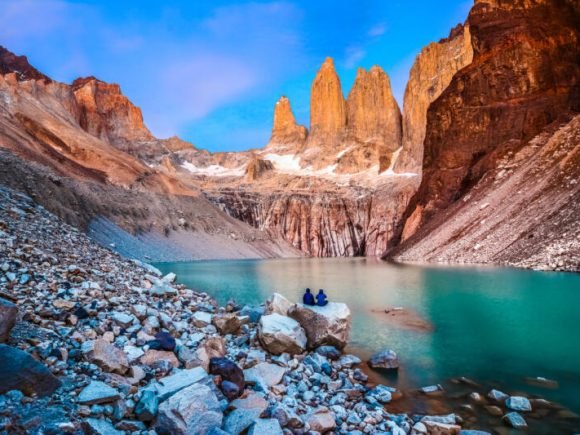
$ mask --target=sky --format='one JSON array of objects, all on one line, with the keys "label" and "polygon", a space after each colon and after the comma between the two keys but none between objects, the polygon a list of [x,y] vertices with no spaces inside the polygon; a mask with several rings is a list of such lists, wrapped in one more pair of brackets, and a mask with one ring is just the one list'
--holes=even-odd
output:
[{"label": "sky", "polygon": [[142,109],[146,125],[158,137],[178,136],[210,151],[236,151],[265,146],[270,135],[275,101],[282,95],[288,96],[298,122],[308,127],[310,87],[317,70],[327,56],[333,57],[346,96],[354,80],[357,68],[379,65],[389,74],[395,97],[401,105],[409,70],[421,48],[448,35],[451,28],[466,19],[473,0],[416,0],[412,2],[393,0],[323,0],[239,1],[211,0],[204,1],[110,0],[0,0],[0,44],[19,55],[26,55],[32,65],[55,80],[70,83],[77,77],[93,75],[102,80],[120,84],[124,94]]}]

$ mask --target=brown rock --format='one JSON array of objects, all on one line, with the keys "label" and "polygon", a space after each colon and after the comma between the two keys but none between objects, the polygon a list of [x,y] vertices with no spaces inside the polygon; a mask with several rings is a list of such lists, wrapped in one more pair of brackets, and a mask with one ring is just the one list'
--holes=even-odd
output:
[{"label": "brown rock", "polygon": [[18,56],[1,46],[0,47],[0,74],[15,73],[18,81],[30,80],[41,80],[47,82],[51,82],[51,79],[37,70],[37,69],[30,65],[26,56]]},{"label": "brown rock", "polygon": [[170,363],[174,367],[179,367],[179,360],[173,352],[150,349],[145,352],[145,354],[140,358],[140,362],[145,365],[150,366],[154,364],[158,361],[166,361]]},{"label": "brown rock", "polygon": [[103,339],[98,339],[91,342],[84,343],[83,351],[89,361],[93,362],[104,370],[110,372],[115,372],[123,375],[129,368],[127,357],[123,350],[116,347]]},{"label": "brown rock", "polygon": [[0,298],[0,343],[3,343],[7,341],[11,331],[15,324],[18,313],[18,309],[16,305],[10,302]]},{"label": "brown rock", "polygon": [[249,181],[254,181],[262,177],[265,173],[274,169],[272,162],[268,160],[260,159],[254,156],[249,162],[246,168],[246,179]]},{"label": "brown rock", "polygon": [[425,138],[427,119],[427,110],[432,102],[436,100],[447,87],[456,73],[472,61],[473,55],[469,25],[458,25],[451,33],[449,37],[436,43],[432,43],[423,49],[414,62],[405,91],[404,102],[403,130],[402,149],[394,168],[395,172],[403,173],[408,172],[416,173],[421,171],[423,156],[423,143]]},{"label": "brown rock", "polygon": [[226,314],[214,315],[212,318],[212,323],[222,335],[235,334],[240,331],[241,323],[238,317],[235,314],[230,313]]}]

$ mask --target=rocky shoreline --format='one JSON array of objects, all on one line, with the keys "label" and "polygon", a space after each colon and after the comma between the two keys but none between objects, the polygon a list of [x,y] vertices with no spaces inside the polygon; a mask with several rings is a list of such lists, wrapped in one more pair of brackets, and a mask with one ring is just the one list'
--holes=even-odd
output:
[{"label": "rocky shoreline", "polygon": [[[0,433],[185,434],[314,434],[318,433],[467,434],[487,433],[469,429],[459,414],[438,415],[390,413],[388,404],[401,393],[387,385],[374,385],[357,365],[362,362],[358,357],[342,353],[350,331],[350,312],[345,304],[331,304],[323,309],[306,308],[274,294],[263,307],[237,306],[234,301],[221,308],[209,295],[191,290],[175,282],[175,274],[162,275],[152,266],[123,258],[91,241],[86,235],[65,224],[24,195],[0,187]],[[499,411],[497,420],[515,428],[526,424],[523,414],[543,403],[518,396],[509,396],[494,390],[488,398]],[[397,369],[396,355],[386,351],[371,363],[377,368]],[[439,386],[426,387],[421,394],[439,394]]]}]

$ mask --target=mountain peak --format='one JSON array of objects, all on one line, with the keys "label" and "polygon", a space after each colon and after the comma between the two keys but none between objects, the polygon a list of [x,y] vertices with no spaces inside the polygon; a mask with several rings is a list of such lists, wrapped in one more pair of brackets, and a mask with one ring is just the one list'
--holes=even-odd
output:
[{"label": "mountain peak", "polygon": [[4,47],[0,45],[0,74],[5,75],[3,74],[15,73],[18,81],[33,80],[43,80],[47,82],[53,81],[47,76],[43,74],[30,64],[26,56],[18,56],[13,53]]}]

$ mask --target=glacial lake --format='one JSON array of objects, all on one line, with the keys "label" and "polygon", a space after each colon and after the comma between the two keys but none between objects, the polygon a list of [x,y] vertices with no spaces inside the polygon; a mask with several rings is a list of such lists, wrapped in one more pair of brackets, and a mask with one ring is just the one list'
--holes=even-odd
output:
[{"label": "glacial lake", "polygon": [[[208,292],[224,305],[231,297],[241,304],[261,304],[274,292],[279,292],[292,301],[300,301],[304,288],[324,288],[331,301],[347,303],[353,314],[353,328],[348,351],[364,358],[381,349],[390,348],[398,353],[401,365],[398,373],[378,380],[405,390],[441,382],[447,390],[450,379],[464,376],[480,383],[483,394],[493,386],[511,394],[521,392],[559,402],[575,412],[580,412],[580,274],[541,272],[493,267],[453,267],[394,265],[370,258],[335,259],[299,259],[184,262],[156,264],[163,272],[175,272],[180,282],[195,290]],[[415,313],[432,326],[432,330],[405,327],[389,321],[384,310],[389,307],[402,307]],[[559,388],[548,388],[529,385],[525,378],[538,376],[558,381]]]}]

